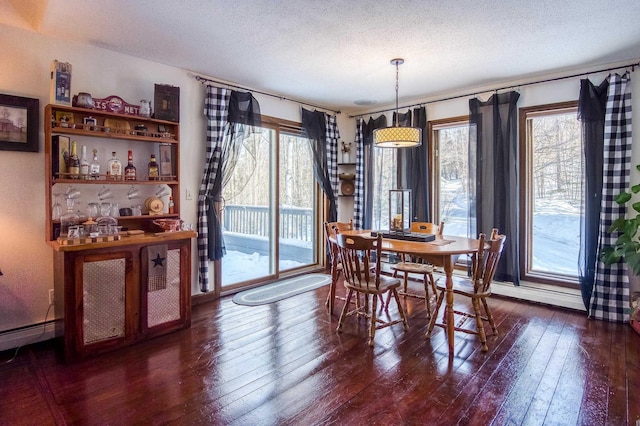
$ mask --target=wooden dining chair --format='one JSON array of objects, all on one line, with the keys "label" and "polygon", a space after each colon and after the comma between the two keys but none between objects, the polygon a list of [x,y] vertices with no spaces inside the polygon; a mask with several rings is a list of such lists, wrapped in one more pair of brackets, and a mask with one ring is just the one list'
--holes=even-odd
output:
[{"label": "wooden dining chair", "polygon": [[[337,327],[337,331],[341,331],[345,318],[353,315],[365,317],[370,320],[368,345],[373,347],[375,331],[395,324],[402,323],[405,330],[409,328],[404,310],[400,302],[397,290],[401,283],[399,279],[382,275],[381,270],[382,238],[381,233],[376,238],[352,235],[348,235],[337,233],[337,240],[338,251],[344,277],[344,285],[348,293]],[[400,319],[391,320],[386,312],[387,320],[377,317],[377,302],[387,291],[394,296],[397,305]],[[356,304],[356,308],[351,310],[350,302],[354,294],[364,296],[365,303]],[[371,296],[371,307],[369,310],[369,296]]]},{"label": "wooden dining chair", "polygon": [[[392,266],[393,276],[397,277],[398,273],[403,273],[403,288],[399,293],[400,295],[426,299],[425,300],[428,318],[431,318],[431,308],[429,290],[429,286],[431,286],[433,294],[437,295],[435,280],[433,275],[434,267],[422,259],[413,257],[406,255],[402,255],[402,261]],[[436,234],[441,239],[444,227],[444,222],[440,222],[439,226],[429,222],[412,222],[411,227],[411,233],[419,233]],[[416,274],[421,275],[424,288],[424,295],[411,293],[408,292],[408,282],[409,274]],[[389,300],[386,301],[388,306]]]},{"label": "wooden dining chair", "polygon": [[[456,323],[454,330],[479,335],[483,351],[488,351],[483,321],[487,321],[491,327],[493,335],[497,335],[498,331],[486,300],[491,294],[491,285],[506,239],[506,235],[500,235],[495,227],[489,240],[485,240],[485,235],[480,233],[478,251],[473,264],[473,271],[470,279],[454,279],[453,290],[454,294],[471,298],[473,313],[453,309],[455,314],[468,318],[474,318],[476,325],[475,329],[462,327],[464,323]],[[430,323],[427,335],[429,339],[435,325],[445,328],[444,323],[436,323],[438,312],[443,302],[446,292],[446,283],[437,283],[438,294],[437,305]],[[482,303],[484,315],[480,307]],[[446,312],[443,312],[443,318],[445,318]]]},{"label": "wooden dining chair", "polygon": [[334,302],[336,298],[340,300],[345,300],[345,298],[340,296],[336,296],[336,290],[337,284],[340,274],[342,271],[342,266],[339,261],[338,250],[336,242],[336,231],[353,230],[353,221],[351,218],[348,222],[325,222],[325,236],[329,254],[331,281],[329,293],[326,301],[326,305],[331,314],[333,312]]}]

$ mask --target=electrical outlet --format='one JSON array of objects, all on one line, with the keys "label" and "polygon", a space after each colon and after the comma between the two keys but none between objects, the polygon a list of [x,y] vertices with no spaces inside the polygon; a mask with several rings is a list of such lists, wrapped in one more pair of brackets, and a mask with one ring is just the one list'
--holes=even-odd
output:
[{"label": "electrical outlet", "polygon": [[55,298],[54,289],[50,289],[49,292],[49,305],[51,305],[55,303]]},{"label": "electrical outlet", "polygon": [[193,195],[191,190],[190,189],[186,189],[185,192],[185,199],[187,200],[191,200],[193,199]]}]

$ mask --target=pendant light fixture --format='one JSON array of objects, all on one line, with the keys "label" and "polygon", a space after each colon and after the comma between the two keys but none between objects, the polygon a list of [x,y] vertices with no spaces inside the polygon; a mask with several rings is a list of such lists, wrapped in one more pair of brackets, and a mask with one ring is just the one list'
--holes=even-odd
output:
[{"label": "pendant light fixture", "polygon": [[396,67],[396,105],[395,122],[393,127],[380,128],[373,131],[373,140],[374,146],[384,148],[407,148],[416,147],[421,145],[421,129],[413,127],[400,127],[398,124],[398,92],[399,86],[398,82],[399,70],[399,65],[404,64],[404,59],[400,58],[394,58],[390,63]]}]

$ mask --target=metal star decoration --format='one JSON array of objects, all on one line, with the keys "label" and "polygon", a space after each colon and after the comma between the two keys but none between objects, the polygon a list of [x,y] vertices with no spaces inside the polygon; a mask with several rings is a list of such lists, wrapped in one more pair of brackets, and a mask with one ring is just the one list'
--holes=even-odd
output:
[{"label": "metal star decoration", "polygon": [[154,263],[154,268],[158,266],[162,267],[164,266],[163,262],[167,259],[165,258],[160,256],[159,252],[154,260],[153,258],[152,260]]}]

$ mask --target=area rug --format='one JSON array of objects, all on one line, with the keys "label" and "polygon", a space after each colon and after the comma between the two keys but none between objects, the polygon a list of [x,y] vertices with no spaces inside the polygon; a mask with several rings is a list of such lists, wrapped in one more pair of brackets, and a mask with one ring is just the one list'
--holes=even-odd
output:
[{"label": "area rug", "polygon": [[327,274],[309,274],[286,279],[238,293],[232,299],[236,304],[254,306],[271,303],[303,293],[308,291],[313,290],[328,284],[331,282],[331,276]]}]

